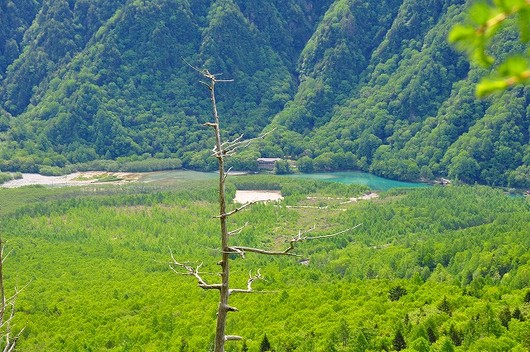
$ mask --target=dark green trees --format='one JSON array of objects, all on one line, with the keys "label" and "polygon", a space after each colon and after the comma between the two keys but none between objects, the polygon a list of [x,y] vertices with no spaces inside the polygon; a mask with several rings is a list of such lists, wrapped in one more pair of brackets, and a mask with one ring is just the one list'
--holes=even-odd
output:
[{"label": "dark green trees", "polygon": [[291,167],[288,161],[286,160],[278,160],[275,164],[274,168],[274,172],[277,174],[288,174],[292,173]]},{"label": "dark green trees", "polygon": [[271,351],[271,345],[267,337],[267,334],[264,334],[263,338],[260,344],[259,350],[260,352]]},{"label": "dark green trees", "polygon": [[399,285],[391,288],[388,293],[388,296],[391,301],[396,301],[400,299],[403,296],[407,294],[407,290],[403,287]]},{"label": "dark green trees", "polygon": [[395,333],[392,343],[393,346],[396,351],[400,351],[408,347],[406,343],[403,335],[400,329]]}]

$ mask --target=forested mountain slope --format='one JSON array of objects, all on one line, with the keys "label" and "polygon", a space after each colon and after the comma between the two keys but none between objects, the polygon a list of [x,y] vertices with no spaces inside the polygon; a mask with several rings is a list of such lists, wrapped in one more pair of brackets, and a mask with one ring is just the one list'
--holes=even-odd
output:
[{"label": "forested mountain slope", "polygon": [[[393,178],[414,179],[447,176],[467,182],[530,187],[529,89],[518,88],[480,102],[473,97],[474,85],[482,73],[447,44],[446,36],[452,25],[462,20],[465,0],[387,0],[383,1],[337,0],[259,0],[181,0],[145,1],[30,0],[21,2],[1,1],[0,24],[0,147],[0,170],[31,171],[100,159],[180,158],[190,168],[208,168],[209,135],[202,125],[208,118],[209,98],[191,65],[223,73],[222,78],[235,79],[218,90],[219,105],[228,135],[256,136],[263,130],[276,128],[270,136],[234,162],[240,168],[253,167],[256,156],[287,156],[299,160],[302,171],[358,168]],[[494,50],[501,53],[521,49],[517,36],[506,29]]]}]

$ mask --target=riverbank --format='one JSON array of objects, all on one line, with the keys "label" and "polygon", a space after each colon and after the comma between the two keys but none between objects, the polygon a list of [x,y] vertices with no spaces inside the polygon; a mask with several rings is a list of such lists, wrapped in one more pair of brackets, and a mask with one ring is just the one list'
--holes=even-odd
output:
[{"label": "riverbank", "polygon": [[[218,174],[214,172],[203,172],[181,169],[176,170],[147,172],[119,172],[97,171],[76,172],[72,174],[61,176],[45,176],[37,174],[27,173],[22,174],[22,178],[9,181],[0,185],[0,187],[9,188],[19,187],[33,185],[40,185],[50,187],[79,186],[92,184],[105,183],[119,184],[128,183],[134,181],[144,183],[154,183],[162,185],[171,185],[189,180],[213,180],[218,178]],[[415,183],[398,181],[386,179],[367,173],[355,171],[349,172],[340,172],[313,174],[296,174],[283,176],[293,178],[310,179],[335,183],[364,185],[373,190],[381,191],[385,191],[392,188],[407,188],[428,187],[432,185],[424,183]],[[239,176],[239,173],[231,173],[231,176]]]},{"label": "riverbank", "polygon": [[7,188],[14,188],[33,185],[38,185],[50,187],[55,187],[78,186],[93,184],[102,184],[106,183],[121,184],[136,181],[140,178],[140,174],[136,173],[114,172],[101,172],[92,171],[88,172],[78,172],[62,176],[46,176],[38,174],[28,173],[23,173],[22,178],[11,180],[1,185],[0,187]]}]

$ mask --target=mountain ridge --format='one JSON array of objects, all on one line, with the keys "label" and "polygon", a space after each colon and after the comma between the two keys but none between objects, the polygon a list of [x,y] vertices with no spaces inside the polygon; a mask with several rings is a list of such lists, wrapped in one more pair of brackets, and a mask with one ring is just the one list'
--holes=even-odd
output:
[{"label": "mountain ridge", "polygon": [[[485,70],[471,65],[449,45],[446,39],[449,29],[460,20],[469,3],[462,0],[389,0],[375,3],[356,0],[315,1],[311,0],[269,1],[227,0],[203,0],[125,1],[25,1],[29,8],[20,19],[0,24],[0,33],[6,43],[0,52],[0,171],[36,171],[104,159],[142,160],[148,158],[179,158],[187,168],[210,169],[213,164],[209,157],[210,137],[201,124],[208,120],[209,98],[191,66],[205,67],[235,81],[218,88],[218,99],[227,138],[238,136],[253,137],[275,128],[268,137],[232,160],[233,167],[254,169],[257,156],[297,158],[302,172],[359,169],[395,179],[413,180],[448,177],[470,183],[530,187],[529,88],[518,87],[486,100],[477,100],[472,89]],[[500,44],[493,49],[501,54],[520,45],[510,28],[500,33]],[[15,43],[22,48],[16,58],[5,49]],[[18,20],[18,33],[8,26]]]}]

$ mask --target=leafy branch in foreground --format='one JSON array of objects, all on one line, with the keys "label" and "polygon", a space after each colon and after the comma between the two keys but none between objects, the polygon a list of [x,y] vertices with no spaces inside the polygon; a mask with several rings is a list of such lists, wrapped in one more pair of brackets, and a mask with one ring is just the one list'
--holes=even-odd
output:
[{"label": "leafy branch in foreground", "polygon": [[[469,10],[466,24],[459,24],[453,27],[449,35],[449,41],[455,45],[457,49],[467,53],[471,60],[483,66],[488,67],[495,63],[496,59],[487,52],[492,40],[509,19],[515,19],[518,25],[521,42],[528,44],[530,40],[530,0],[493,0],[493,2],[480,1],[474,4]],[[489,77],[483,78],[476,88],[476,96],[482,97],[497,91],[501,91],[518,84],[528,84],[530,80],[530,47],[525,53],[509,56],[505,61],[501,62],[495,72]]]},{"label": "leafy branch in foreground", "polygon": [[244,230],[244,226],[231,231],[228,228],[228,219],[254,203],[252,201],[232,210],[227,210],[225,184],[228,173],[225,169],[225,158],[235,154],[237,150],[248,145],[251,140],[246,141],[241,136],[232,141],[223,142],[221,134],[220,121],[217,109],[215,90],[216,84],[222,82],[231,82],[231,80],[219,80],[215,74],[211,74],[208,70],[202,70],[192,67],[202,75],[207,81],[202,83],[209,89],[212,108],[213,121],[204,124],[214,130],[216,143],[213,149],[213,155],[218,161],[219,179],[218,183],[219,201],[219,215],[215,217],[219,220],[220,226],[222,259],[217,263],[221,266],[221,283],[210,284],[203,277],[201,271],[202,263],[195,266],[177,261],[173,253],[171,253],[172,261],[170,268],[177,273],[192,276],[197,279],[199,287],[208,290],[219,290],[220,296],[217,317],[214,352],[224,352],[225,341],[242,340],[240,336],[226,334],[226,321],[228,313],[238,311],[235,307],[229,305],[229,296],[234,293],[253,293],[252,284],[257,280],[264,279],[259,269],[255,274],[250,273],[247,282],[247,287],[242,289],[231,289],[229,282],[230,271],[229,258],[230,254],[237,254],[244,258],[246,253],[255,253],[264,255],[283,256],[299,256],[294,253],[296,244],[309,240],[320,239],[337,236],[353,229],[360,225],[333,234],[320,236],[306,236],[305,234],[310,231],[300,232],[289,241],[289,246],[283,251],[268,250],[258,248],[234,245],[230,245],[230,239]]}]

